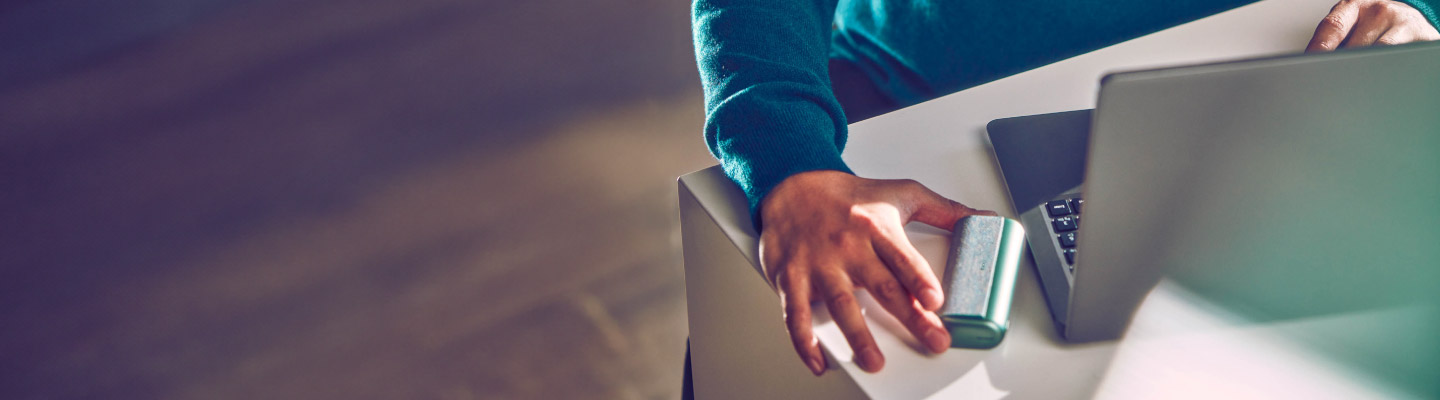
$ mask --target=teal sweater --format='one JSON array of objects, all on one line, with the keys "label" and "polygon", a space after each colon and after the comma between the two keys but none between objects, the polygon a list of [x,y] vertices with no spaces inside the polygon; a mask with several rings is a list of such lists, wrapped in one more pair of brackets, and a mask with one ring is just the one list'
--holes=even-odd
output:
[{"label": "teal sweater", "polygon": [[[706,98],[705,140],[711,152],[719,159],[726,174],[738,184],[748,198],[752,217],[758,216],[759,203],[774,186],[793,174],[815,170],[850,171],[840,157],[847,138],[847,118],[833,93],[826,63],[833,57],[855,63],[895,104],[909,105],[1008,76],[1252,2],[1247,0],[844,0],[695,0],[692,25],[697,59]],[[1440,26],[1429,0],[1407,0],[1434,24]]]}]

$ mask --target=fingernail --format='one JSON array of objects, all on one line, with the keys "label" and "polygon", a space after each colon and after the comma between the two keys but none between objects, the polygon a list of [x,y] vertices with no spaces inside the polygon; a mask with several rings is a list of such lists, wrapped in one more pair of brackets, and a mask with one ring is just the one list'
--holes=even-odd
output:
[{"label": "fingernail", "polygon": [[858,363],[862,369],[868,372],[877,372],[884,366],[884,360],[882,355],[875,348],[868,348],[863,350],[859,356]]},{"label": "fingernail", "polygon": [[949,347],[951,340],[947,332],[937,328],[931,328],[924,334],[928,347],[935,353],[940,353],[945,351]]},{"label": "fingernail", "polygon": [[928,310],[934,310],[939,308],[943,302],[943,297],[940,291],[934,288],[926,288],[922,290],[920,300],[923,306]]},{"label": "fingernail", "polygon": [[810,358],[806,361],[808,366],[814,375],[818,376],[822,375],[824,371],[824,367],[821,365],[819,360],[815,358]]}]

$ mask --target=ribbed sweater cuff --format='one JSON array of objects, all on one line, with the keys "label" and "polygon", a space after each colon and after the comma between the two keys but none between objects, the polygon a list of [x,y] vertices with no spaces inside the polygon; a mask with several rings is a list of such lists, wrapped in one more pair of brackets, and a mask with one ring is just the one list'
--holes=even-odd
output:
[{"label": "ribbed sweater cuff", "polygon": [[[724,171],[745,193],[752,219],[758,232],[763,226],[759,213],[761,201],[783,180],[797,173],[819,170],[835,170],[853,174],[841,158],[846,128],[843,113],[834,99],[818,96],[815,90],[792,84],[772,83],[757,86],[741,93],[720,105],[707,124],[713,138],[712,149],[719,157]],[[762,92],[769,92],[762,96],[754,96]]]}]

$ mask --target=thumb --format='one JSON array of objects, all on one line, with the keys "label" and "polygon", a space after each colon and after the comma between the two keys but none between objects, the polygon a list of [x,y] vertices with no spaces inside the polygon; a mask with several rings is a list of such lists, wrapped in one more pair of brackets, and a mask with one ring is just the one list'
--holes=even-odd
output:
[{"label": "thumb", "polygon": [[988,215],[993,216],[998,214],[992,211],[978,210],[944,197],[923,186],[919,186],[910,196],[913,213],[908,220],[917,221],[946,230],[952,229],[957,221],[967,216],[974,215]]}]

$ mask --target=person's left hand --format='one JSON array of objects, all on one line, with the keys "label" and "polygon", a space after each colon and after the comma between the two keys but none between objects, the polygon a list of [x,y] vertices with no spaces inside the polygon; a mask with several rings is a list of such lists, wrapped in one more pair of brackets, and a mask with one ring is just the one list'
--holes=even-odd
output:
[{"label": "person's left hand", "polygon": [[1440,34],[1419,11],[1407,4],[1398,1],[1384,0],[1342,0],[1332,8],[1331,12],[1321,21],[1307,47],[1306,52],[1323,51],[1332,51],[1339,47],[1362,47],[1376,44],[1391,45],[1420,41],[1440,40]]}]

